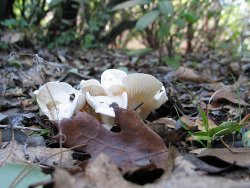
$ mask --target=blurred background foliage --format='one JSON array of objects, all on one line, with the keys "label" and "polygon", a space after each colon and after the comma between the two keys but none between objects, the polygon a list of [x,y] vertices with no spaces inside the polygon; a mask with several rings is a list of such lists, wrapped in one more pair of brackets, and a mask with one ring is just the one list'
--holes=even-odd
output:
[{"label": "blurred background foliage", "polygon": [[93,0],[89,1],[85,0],[0,0],[0,23],[1,49],[18,48],[33,48],[37,47],[56,48],[66,47],[87,48],[95,48],[106,47],[116,49],[143,49],[138,51],[139,53],[149,49],[158,49],[164,56],[163,61],[167,60],[178,61],[180,53],[200,52],[214,50],[236,56],[250,56],[250,1],[246,0],[133,0],[129,1],[125,0]]}]

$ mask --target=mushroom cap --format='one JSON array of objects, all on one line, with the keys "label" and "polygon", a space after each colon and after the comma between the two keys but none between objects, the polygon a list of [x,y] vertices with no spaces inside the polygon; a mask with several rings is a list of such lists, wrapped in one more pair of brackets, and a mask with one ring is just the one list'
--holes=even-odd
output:
[{"label": "mushroom cap", "polygon": [[168,99],[165,88],[163,85],[162,88],[158,91],[154,97],[154,99],[156,102],[154,108],[155,106],[155,109],[159,108],[161,105],[165,103]]},{"label": "mushroom cap", "polygon": [[86,98],[89,105],[94,109],[96,113],[100,113],[100,114],[112,117],[115,117],[115,114],[113,109],[110,105],[113,103],[119,104],[117,105],[122,108],[127,108],[128,101],[127,94],[126,92],[123,92],[122,95],[118,96],[91,96],[87,91],[86,96]]},{"label": "mushroom cap", "polygon": [[100,82],[98,80],[94,79],[91,79],[87,80],[82,80],[79,85],[80,89],[87,86],[92,85],[100,85]]},{"label": "mushroom cap", "polygon": [[63,82],[49,82],[45,84],[40,88],[39,89],[37,95],[37,102],[42,112],[51,120],[59,120],[63,118],[70,118],[75,112],[83,107],[86,101],[85,96],[68,84]]},{"label": "mushroom cap", "polygon": [[87,92],[88,92],[93,96],[103,95],[107,95],[107,92],[106,91],[102,86],[99,81],[94,79],[89,79],[91,80],[82,80],[80,84],[81,92],[85,94]]},{"label": "mushroom cap", "polygon": [[113,85],[111,85],[108,90],[108,95],[113,96],[117,96],[122,95],[123,92],[126,92],[126,89],[123,85],[117,84]]},{"label": "mushroom cap", "polygon": [[164,88],[162,83],[157,79],[154,76],[146,74],[140,73],[135,73],[129,75],[123,79],[123,83],[128,93],[128,96],[129,106],[134,109],[138,106],[143,103],[139,110],[139,115],[144,119],[147,117],[150,112],[160,107],[167,99],[165,88]]},{"label": "mushroom cap", "polygon": [[102,73],[101,78],[101,83],[104,87],[108,89],[113,85],[122,85],[122,81],[127,75],[127,73],[121,70],[115,69],[110,69],[106,70]]}]

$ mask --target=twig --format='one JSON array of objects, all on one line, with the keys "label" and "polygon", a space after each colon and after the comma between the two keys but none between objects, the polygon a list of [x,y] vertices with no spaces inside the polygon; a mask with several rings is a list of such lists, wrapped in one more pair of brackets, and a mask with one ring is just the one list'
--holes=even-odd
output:
[{"label": "twig", "polygon": [[0,103],[0,112],[2,107],[2,106],[5,96],[6,96],[7,88],[9,84],[10,78],[11,78],[9,75],[8,79],[4,92],[2,95],[3,96]]},{"label": "twig", "polygon": [[135,111],[139,109],[140,107],[144,105],[143,101],[142,103],[141,103],[133,109]]},{"label": "twig", "polygon": [[10,125],[0,125],[0,129],[11,128],[18,130],[25,130],[38,131],[42,131],[43,129],[29,127],[15,126],[11,127]]}]

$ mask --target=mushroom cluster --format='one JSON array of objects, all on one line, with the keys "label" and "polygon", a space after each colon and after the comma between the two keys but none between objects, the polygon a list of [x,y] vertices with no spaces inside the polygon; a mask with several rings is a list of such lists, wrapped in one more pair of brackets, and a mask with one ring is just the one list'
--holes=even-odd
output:
[{"label": "mushroom cluster", "polygon": [[43,85],[37,92],[37,102],[42,112],[51,120],[60,120],[63,118],[70,118],[78,111],[86,111],[99,120],[105,127],[109,128],[113,126],[115,114],[113,109],[110,105],[114,103],[120,107],[125,109],[129,107],[133,109],[142,104],[142,105],[137,111],[140,116],[145,120],[150,112],[158,108],[167,101],[166,91],[162,83],[153,76],[147,74],[139,73],[128,74],[123,71],[116,69],[107,69],[101,76],[101,82],[95,79],[86,80],[82,80],[79,87],[79,90],[74,89],[71,85],[63,82],[49,82]]}]

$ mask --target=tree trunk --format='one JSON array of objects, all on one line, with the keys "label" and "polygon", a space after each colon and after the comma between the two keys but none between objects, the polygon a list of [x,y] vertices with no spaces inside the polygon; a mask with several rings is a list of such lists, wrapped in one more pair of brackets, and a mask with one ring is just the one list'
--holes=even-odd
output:
[{"label": "tree trunk", "polygon": [[79,6],[79,2],[78,2],[74,0],[66,0],[68,1],[63,1],[60,6],[55,9],[57,9],[54,17],[52,21],[51,22],[49,29],[51,36],[51,37],[55,37],[55,36],[63,31],[66,31],[75,27],[76,25],[76,20],[78,12]]},{"label": "tree trunk", "polygon": [[9,18],[13,18],[14,16],[13,9],[13,5],[15,0],[0,0],[0,21],[2,21]]}]

